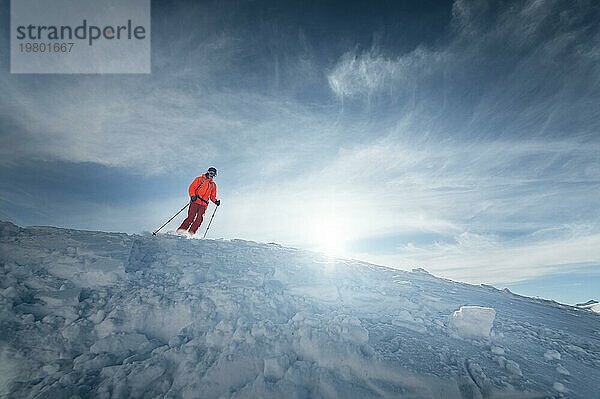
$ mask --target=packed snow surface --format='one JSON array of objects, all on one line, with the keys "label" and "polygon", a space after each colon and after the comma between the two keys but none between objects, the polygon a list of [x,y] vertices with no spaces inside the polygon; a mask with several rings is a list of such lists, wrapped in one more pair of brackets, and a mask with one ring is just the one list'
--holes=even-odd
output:
[{"label": "packed snow surface", "polygon": [[192,240],[170,235],[157,236],[78,231],[42,227],[20,228],[9,223],[0,224],[0,397],[62,398],[79,397],[110,398],[162,397],[171,398],[543,398],[548,397],[597,398],[600,385],[600,316],[587,310],[519,296],[487,286],[474,286],[436,278],[421,270],[408,272],[267,244],[233,240]]}]

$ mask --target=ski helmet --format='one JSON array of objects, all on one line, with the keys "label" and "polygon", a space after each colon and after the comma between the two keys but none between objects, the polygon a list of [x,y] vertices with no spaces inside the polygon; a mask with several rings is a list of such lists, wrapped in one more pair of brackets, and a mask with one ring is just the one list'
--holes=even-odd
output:
[{"label": "ski helmet", "polygon": [[214,175],[215,177],[217,174],[217,169],[213,167],[209,167],[211,168],[208,168],[207,172],[212,172]]}]

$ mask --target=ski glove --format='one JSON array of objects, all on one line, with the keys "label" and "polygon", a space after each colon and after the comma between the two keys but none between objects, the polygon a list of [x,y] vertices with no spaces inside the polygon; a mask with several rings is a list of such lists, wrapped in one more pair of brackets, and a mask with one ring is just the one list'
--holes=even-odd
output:
[{"label": "ski glove", "polygon": [[215,202],[216,206],[220,206],[221,202],[220,200],[216,200]]},{"label": "ski glove", "polygon": [[199,197],[196,195],[195,195],[191,197],[191,202],[192,202],[196,201]]}]

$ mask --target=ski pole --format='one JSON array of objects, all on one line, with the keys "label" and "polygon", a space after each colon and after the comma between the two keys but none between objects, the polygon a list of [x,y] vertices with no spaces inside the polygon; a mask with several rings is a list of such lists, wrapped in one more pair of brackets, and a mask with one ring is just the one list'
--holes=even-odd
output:
[{"label": "ski pole", "polygon": [[189,202],[180,210],[166,222],[155,231],[151,234],[154,235],[156,235],[160,230],[170,222],[177,216],[185,209],[189,206]]},{"label": "ski pole", "polygon": [[214,211],[212,215],[206,230],[204,234],[203,239],[205,238],[209,229],[216,212],[216,211],[218,208],[218,206],[216,206]]}]

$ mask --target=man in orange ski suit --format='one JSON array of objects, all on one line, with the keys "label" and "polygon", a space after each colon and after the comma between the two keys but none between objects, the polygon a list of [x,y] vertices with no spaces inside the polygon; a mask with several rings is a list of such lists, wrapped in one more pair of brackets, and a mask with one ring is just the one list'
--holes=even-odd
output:
[{"label": "man in orange ski suit", "polygon": [[190,203],[187,217],[176,231],[180,234],[189,231],[193,236],[199,228],[203,220],[203,216],[209,204],[209,199],[219,207],[221,201],[216,199],[217,193],[217,187],[213,179],[217,174],[216,168],[210,167],[205,174],[196,178],[190,185],[188,191],[190,198]]}]

